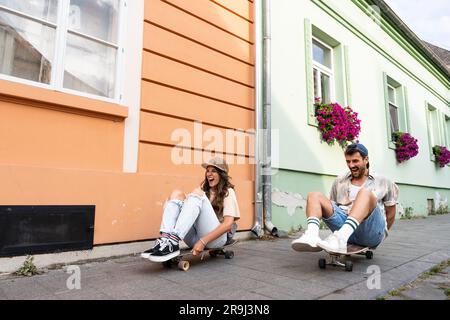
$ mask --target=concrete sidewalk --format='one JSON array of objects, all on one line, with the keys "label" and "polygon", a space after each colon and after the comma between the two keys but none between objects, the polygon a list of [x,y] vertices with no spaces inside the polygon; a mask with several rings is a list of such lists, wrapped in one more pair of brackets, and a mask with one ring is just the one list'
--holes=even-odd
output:
[{"label": "concrete sidewalk", "polygon": [[[205,257],[205,261],[194,261],[189,272],[182,272],[175,268],[166,270],[161,264],[154,264],[142,259],[138,256],[130,256],[80,265],[81,289],[69,290],[67,284],[70,275],[64,269],[47,271],[41,275],[30,278],[7,276],[0,277],[0,299],[118,299],[223,300],[266,300],[281,299],[285,300],[316,299],[374,299],[415,280],[423,273],[440,263],[450,259],[450,215],[443,215],[408,221],[397,221],[389,237],[375,253],[373,260],[367,260],[362,256],[353,257],[354,269],[352,273],[346,272],[340,268],[329,267],[325,270],[318,269],[318,259],[326,255],[322,253],[295,253],[290,246],[291,239],[279,239],[272,241],[252,241],[240,242],[233,247],[236,257],[232,260]],[[372,267],[381,271],[379,289],[369,289],[367,284],[377,285],[373,273],[367,273]],[[323,237],[330,231],[323,231]]]}]

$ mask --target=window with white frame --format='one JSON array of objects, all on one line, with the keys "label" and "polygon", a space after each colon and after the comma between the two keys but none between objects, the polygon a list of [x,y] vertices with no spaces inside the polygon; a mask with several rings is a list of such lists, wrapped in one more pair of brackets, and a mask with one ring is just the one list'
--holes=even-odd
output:
[{"label": "window with white frame", "polygon": [[124,4],[125,0],[0,0],[0,76],[6,79],[31,81],[56,90],[81,93],[116,100],[118,96],[118,85],[117,74],[119,69],[120,53],[120,27]]},{"label": "window with white frame", "polygon": [[450,117],[449,115],[445,115],[445,122],[444,122],[446,138],[446,146],[450,151]]},{"label": "window with white frame", "polygon": [[394,132],[409,132],[408,115],[408,108],[407,103],[406,90],[405,86],[400,83],[384,73],[385,96],[387,125],[389,145],[391,148],[395,148],[395,139]]},{"label": "window with white frame", "polygon": [[390,125],[391,132],[397,132],[400,130],[399,119],[399,111],[398,96],[398,92],[397,92],[399,89],[392,86],[388,84],[388,97]]},{"label": "window with white frame", "polygon": [[442,143],[439,131],[439,116],[438,111],[435,107],[428,103],[427,108],[428,129],[429,135],[430,145],[431,149],[435,146],[437,145],[442,146]]},{"label": "window with white frame", "polygon": [[314,90],[314,94],[315,98],[319,98],[324,103],[331,103],[334,98],[334,89],[333,82],[334,84],[333,61],[333,48],[332,48],[314,37],[312,41],[313,45],[313,68]]}]

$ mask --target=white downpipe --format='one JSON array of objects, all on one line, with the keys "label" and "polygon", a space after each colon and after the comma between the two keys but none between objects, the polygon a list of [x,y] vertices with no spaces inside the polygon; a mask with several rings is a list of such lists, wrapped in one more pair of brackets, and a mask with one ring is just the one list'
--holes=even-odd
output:
[{"label": "white downpipe", "polygon": [[[260,238],[264,233],[262,226],[271,234],[279,237],[278,230],[272,223],[272,178],[271,174],[272,168],[271,154],[272,150],[271,133],[271,29],[270,0],[255,1],[256,18],[256,48],[257,52],[256,59],[256,74],[257,78],[256,91],[256,106],[257,138],[256,163],[256,201],[255,205],[256,215],[256,222],[252,231]],[[261,206],[261,197],[262,199],[262,209]]]}]

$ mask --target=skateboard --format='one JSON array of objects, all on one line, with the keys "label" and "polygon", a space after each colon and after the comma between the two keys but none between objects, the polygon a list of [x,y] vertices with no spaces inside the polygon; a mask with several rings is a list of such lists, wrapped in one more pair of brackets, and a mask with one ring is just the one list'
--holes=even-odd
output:
[{"label": "skateboard", "polygon": [[[181,251],[180,255],[167,261],[162,262],[163,266],[167,268],[170,268],[175,265],[177,266],[179,270],[188,271],[190,267],[191,263],[189,260],[190,257],[194,257],[192,253],[190,248],[182,250]],[[238,240],[232,240],[232,242],[220,248],[209,249],[205,249],[202,253],[199,254],[201,260],[203,260],[205,254],[208,253],[210,257],[214,258],[218,256],[224,256],[225,259],[234,259],[234,251],[228,250],[228,248],[236,244]]]},{"label": "skateboard", "polygon": [[336,267],[341,267],[345,268],[345,271],[349,272],[353,272],[353,262],[345,259],[353,255],[363,255],[369,260],[373,259],[373,249],[368,247],[363,247],[355,245],[347,245],[347,254],[333,252],[324,250],[328,254],[327,258],[323,258],[319,259],[319,269],[326,269],[326,266],[329,265]]}]

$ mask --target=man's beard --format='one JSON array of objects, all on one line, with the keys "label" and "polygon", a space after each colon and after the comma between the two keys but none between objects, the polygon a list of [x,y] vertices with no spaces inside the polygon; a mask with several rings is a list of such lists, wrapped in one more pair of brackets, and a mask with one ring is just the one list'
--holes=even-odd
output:
[{"label": "man's beard", "polygon": [[357,179],[363,177],[365,175],[366,169],[365,167],[358,167],[358,171],[354,172],[356,171],[351,171],[352,177]]}]

